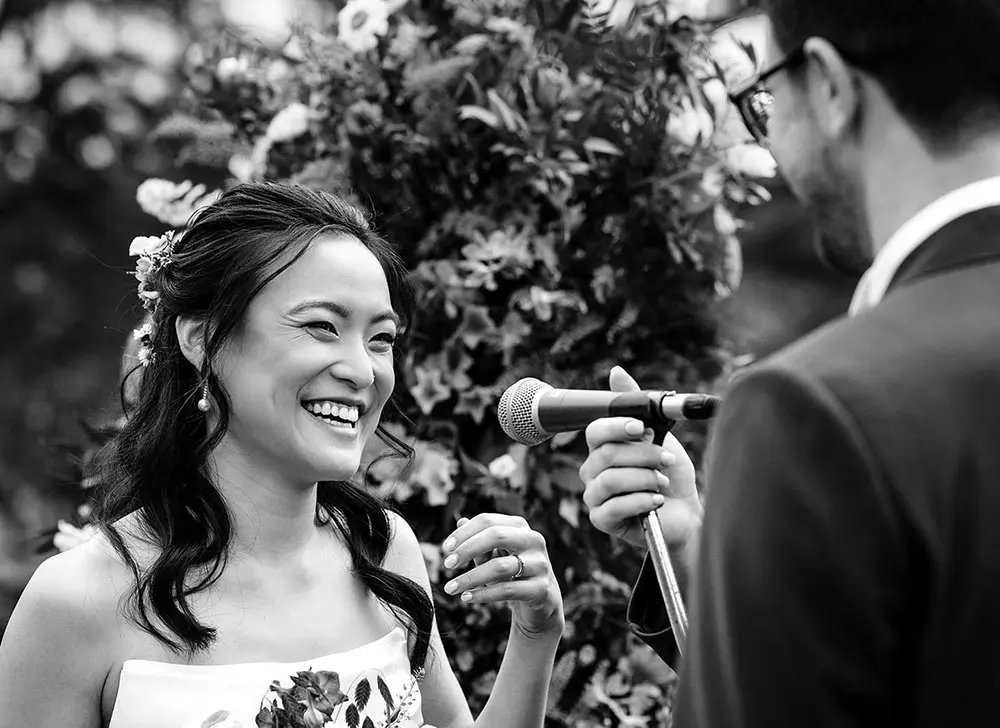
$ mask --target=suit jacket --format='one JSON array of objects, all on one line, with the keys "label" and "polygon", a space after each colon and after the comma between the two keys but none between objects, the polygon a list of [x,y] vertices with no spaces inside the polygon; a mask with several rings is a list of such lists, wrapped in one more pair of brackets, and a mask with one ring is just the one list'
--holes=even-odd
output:
[{"label": "suit jacket", "polygon": [[[689,597],[690,630],[684,655],[674,725],[719,728],[829,728],[895,725],[974,728],[1000,725],[996,704],[1000,694],[1000,206],[965,215],[928,239],[899,269],[884,300],[872,311],[836,321],[752,367],[733,382],[720,411],[707,457],[706,509],[697,571]],[[645,563],[628,610],[633,629],[668,662],[678,662],[652,569]]]}]

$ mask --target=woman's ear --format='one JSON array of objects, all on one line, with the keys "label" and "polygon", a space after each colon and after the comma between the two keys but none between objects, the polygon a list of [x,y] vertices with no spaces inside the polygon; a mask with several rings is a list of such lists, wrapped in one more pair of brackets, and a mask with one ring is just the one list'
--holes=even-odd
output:
[{"label": "woman's ear", "polygon": [[179,316],[175,319],[175,329],[180,348],[183,355],[195,368],[198,372],[202,372],[202,365],[205,357],[206,333],[205,321],[201,319]]}]

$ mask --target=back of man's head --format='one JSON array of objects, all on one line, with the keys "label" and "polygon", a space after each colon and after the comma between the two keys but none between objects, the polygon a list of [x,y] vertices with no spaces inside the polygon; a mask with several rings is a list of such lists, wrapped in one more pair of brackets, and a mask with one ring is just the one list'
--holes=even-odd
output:
[{"label": "back of man's head", "polygon": [[762,8],[769,16],[777,45],[788,54],[810,37],[822,37],[837,47],[848,61],[878,80],[901,115],[916,129],[931,147],[950,147],[987,128],[1000,126],[1000,0],[762,0]]}]

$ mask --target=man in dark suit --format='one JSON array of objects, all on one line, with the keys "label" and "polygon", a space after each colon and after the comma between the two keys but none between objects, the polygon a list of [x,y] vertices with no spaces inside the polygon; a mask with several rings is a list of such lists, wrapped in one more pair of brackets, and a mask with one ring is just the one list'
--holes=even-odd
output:
[{"label": "man in dark suit", "polygon": [[[660,501],[661,524],[680,570],[694,570],[688,597],[692,631],[679,661],[651,569],[644,565],[629,611],[634,629],[667,660],[682,664],[675,725],[713,728],[883,726],[996,726],[1000,722],[1000,397],[1000,3],[990,0],[763,0],[768,53],[758,80],[736,96],[751,132],[771,149],[784,176],[822,231],[819,244],[828,263],[863,276],[848,315],[747,369],[731,384],[714,429],[707,459],[704,525],[689,460],[671,437],[658,447],[625,419],[600,420],[587,429],[591,454],[581,470],[592,521],[602,530],[643,543],[634,518]],[[636,388],[624,371],[612,372],[613,389]]]}]

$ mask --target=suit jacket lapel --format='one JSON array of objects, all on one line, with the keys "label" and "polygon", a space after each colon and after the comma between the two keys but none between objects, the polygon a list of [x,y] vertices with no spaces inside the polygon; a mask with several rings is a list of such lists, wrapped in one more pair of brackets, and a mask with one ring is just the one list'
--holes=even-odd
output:
[{"label": "suit jacket lapel", "polygon": [[894,277],[887,291],[887,295],[896,289],[924,277],[957,268],[1000,260],[1000,207],[990,207],[966,215],[945,226],[922,244],[906,259]]}]

